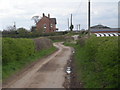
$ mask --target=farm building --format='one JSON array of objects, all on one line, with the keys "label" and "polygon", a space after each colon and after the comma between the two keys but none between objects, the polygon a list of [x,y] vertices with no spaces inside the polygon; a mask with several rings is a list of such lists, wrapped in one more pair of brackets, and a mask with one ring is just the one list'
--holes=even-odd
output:
[{"label": "farm building", "polygon": [[41,32],[45,32],[46,33],[51,32],[55,32],[57,30],[56,25],[57,23],[56,18],[50,18],[50,14],[47,15],[49,16],[45,16],[44,12],[43,14],[43,17],[40,19],[36,25],[36,29]]},{"label": "farm building", "polygon": [[118,28],[111,28],[106,26],[100,25],[95,25],[97,26],[92,26],[91,29],[90,29],[92,33],[119,33],[120,31],[120,29]]}]

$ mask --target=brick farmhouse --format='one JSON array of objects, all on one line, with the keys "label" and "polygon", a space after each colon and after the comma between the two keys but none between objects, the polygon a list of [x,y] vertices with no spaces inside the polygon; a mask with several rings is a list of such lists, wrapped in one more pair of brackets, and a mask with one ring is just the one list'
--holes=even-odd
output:
[{"label": "brick farmhouse", "polygon": [[47,15],[49,16],[45,16],[44,12],[43,14],[43,17],[40,19],[36,25],[36,29],[41,32],[47,33],[51,32],[55,32],[57,30],[56,26],[57,22],[56,23],[56,18],[50,18],[50,14]]}]

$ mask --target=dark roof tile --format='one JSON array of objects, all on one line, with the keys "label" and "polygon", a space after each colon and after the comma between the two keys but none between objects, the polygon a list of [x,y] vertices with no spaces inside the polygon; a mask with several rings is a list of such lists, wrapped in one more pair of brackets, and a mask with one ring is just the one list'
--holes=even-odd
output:
[{"label": "dark roof tile", "polygon": [[50,18],[51,22],[54,22],[52,23],[57,24],[56,19],[57,18]]}]

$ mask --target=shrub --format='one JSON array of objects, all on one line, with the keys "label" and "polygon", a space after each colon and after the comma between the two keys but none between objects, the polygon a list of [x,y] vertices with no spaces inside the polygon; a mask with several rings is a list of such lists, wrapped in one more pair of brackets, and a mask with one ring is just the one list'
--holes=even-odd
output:
[{"label": "shrub", "polygon": [[[75,56],[77,69],[79,76],[80,80],[83,81],[86,88],[116,88],[120,87],[118,85],[119,81],[118,80],[119,76],[118,69],[120,59],[118,55],[118,38],[116,37],[91,37],[91,38],[86,40],[85,44],[82,44],[82,46],[79,44],[75,46],[76,51],[76,55]],[[83,43],[83,41],[82,41],[78,43]]]},{"label": "shrub", "polygon": [[[40,59],[41,58],[52,53],[56,50],[56,48],[52,46],[52,44],[51,40],[50,40],[46,38],[39,38],[34,40],[30,39],[26,39],[18,38],[20,39],[10,38],[3,38],[2,41],[3,39],[2,45],[3,43],[2,52],[2,63],[3,61],[2,67],[3,65],[2,70],[2,76],[3,80],[4,80],[11,76],[12,75],[13,75],[17,72],[23,68],[25,68],[26,65],[30,65],[33,62]],[[40,46],[40,48],[37,48],[37,46]]]},{"label": "shrub", "polygon": [[3,38],[2,41],[2,47],[3,45],[2,50],[2,56],[3,64],[5,64],[12,61],[17,60],[17,61],[22,60],[27,57],[31,56],[35,54],[35,46],[33,40],[27,39],[21,39],[7,38]]}]

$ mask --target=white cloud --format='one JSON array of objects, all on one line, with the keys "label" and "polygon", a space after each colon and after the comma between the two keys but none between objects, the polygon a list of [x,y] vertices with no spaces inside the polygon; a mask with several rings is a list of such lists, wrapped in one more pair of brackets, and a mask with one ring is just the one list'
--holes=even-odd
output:
[{"label": "white cloud", "polygon": [[[35,15],[43,16],[42,15],[42,13],[45,13],[47,15],[49,12],[51,15],[51,17],[53,17],[57,18],[58,25],[57,25],[59,29],[66,29],[67,27],[67,18],[69,18],[71,13],[73,13],[73,21],[75,25],[81,23],[81,28],[86,28],[87,26],[87,1],[89,0],[28,0],[30,1],[22,0],[0,0],[0,29],[2,29],[6,27],[8,25],[12,25],[13,22],[16,21],[18,27],[22,27],[29,28],[33,25],[33,21],[31,21],[31,17]],[[112,27],[114,27],[116,26],[115,22],[117,17],[117,3],[119,0],[99,0],[91,0],[92,4],[92,18],[94,19],[92,23],[94,24],[95,22],[97,25],[100,20],[103,20],[104,23],[104,20],[110,21],[109,17],[110,18],[111,18],[114,23],[111,25],[110,22],[105,22]],[[98,3],[93,3],[95,2],[100,2]],[[112,2],[114,3],[109,3]],[[108,17],[105,16],[107,15]]]}]

